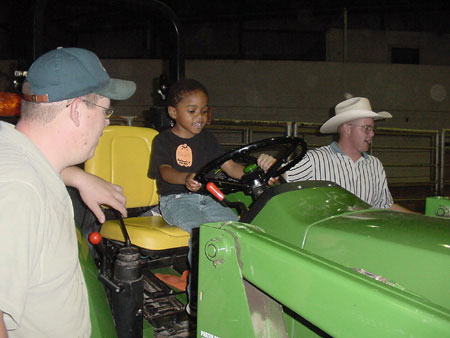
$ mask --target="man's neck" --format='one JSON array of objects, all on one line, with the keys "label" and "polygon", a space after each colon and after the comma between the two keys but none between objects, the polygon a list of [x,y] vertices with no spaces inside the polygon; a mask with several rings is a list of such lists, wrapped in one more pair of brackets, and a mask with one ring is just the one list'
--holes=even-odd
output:
[{"label": "man's neck", "polygon": [[59,134],[51,124],[44,125],[38,122],[34,121],[19,120],[16,126],[16,130],[20,132],[30,139],[33,144],[37,147],[42,154],[48,161],[55,171],[59,173],[65,168],[64,161],[65,157],[62,150],[63,146],[60,138],[59,142],[55,142],[55,133]]},{"label": "man's neck", "polygon": [[353,146],[342,140],[339,140],[338,143],[337,143],[342,152],[346,154],[348,156],[354,161],[352,162],[356,162],[361,158],[362,154],[362,153],[353,147]]}]

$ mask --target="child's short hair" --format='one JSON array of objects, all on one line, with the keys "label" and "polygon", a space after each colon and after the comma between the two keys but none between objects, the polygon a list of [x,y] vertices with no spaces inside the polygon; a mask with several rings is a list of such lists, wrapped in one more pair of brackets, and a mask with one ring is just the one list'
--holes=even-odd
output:
[{"label": "child's short hair", "polygon": [[196,80],[192,79],[180,79],[169,88],[168,94],[168,98],[167,100],[168,106],[176,107],[183,98],[186,93],[192,92],[196,90],[202,90],[206,96],[208,96],[208,92],[205,86]]}]

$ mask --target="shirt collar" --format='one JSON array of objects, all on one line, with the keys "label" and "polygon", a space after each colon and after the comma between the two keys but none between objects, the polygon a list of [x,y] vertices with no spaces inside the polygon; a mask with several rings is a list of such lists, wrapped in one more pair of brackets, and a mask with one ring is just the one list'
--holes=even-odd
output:
[{"label": "shirt collar", "polygon": [[[337,154],[338,153],[342,154],[347,156],[339,147],[336,141],[333,141],[330,146],[332,151]],[[368,155],[364,152],[363,151],[362,156],[364,159],[368,159]]]}]

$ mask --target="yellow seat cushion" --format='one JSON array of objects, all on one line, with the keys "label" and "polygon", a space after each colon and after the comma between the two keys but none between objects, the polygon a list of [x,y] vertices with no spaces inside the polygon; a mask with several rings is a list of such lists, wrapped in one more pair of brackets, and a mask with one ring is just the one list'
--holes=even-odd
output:
[{"label": "yellow seat cushion", "polygon": [[[188,245],[190,234],[177,227],[169,225],[165,222],[161,216],[149,216],[145,217],[140,217],[124,219],[131,243],[141,248],[149,250],[163,250],[187,246]],[[121,230],[119,221],[111,220],[113,221],[106,221],[101,228],[101,235],[105,238],[118,241],[125,241]]]}]

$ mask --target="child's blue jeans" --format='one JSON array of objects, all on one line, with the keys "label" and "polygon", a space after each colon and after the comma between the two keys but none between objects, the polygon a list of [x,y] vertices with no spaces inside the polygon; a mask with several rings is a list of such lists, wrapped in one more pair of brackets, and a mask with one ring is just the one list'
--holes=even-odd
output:
[{"label": "child's blue jeans", "polygon": [[160,197],[160,210],[165,221],[170,224],[178,227],[190,233],[188,260],[190,267],[189,281],[187,290],[190,304],[195,307],[197,304],[198,264],[198,231],[195,231],[201,224],[222,221],[238,221],[238,216],[229,208],[223,206],[209,195],[205,195],[194,193],[184,193],[182,194],[174,194]]}]

